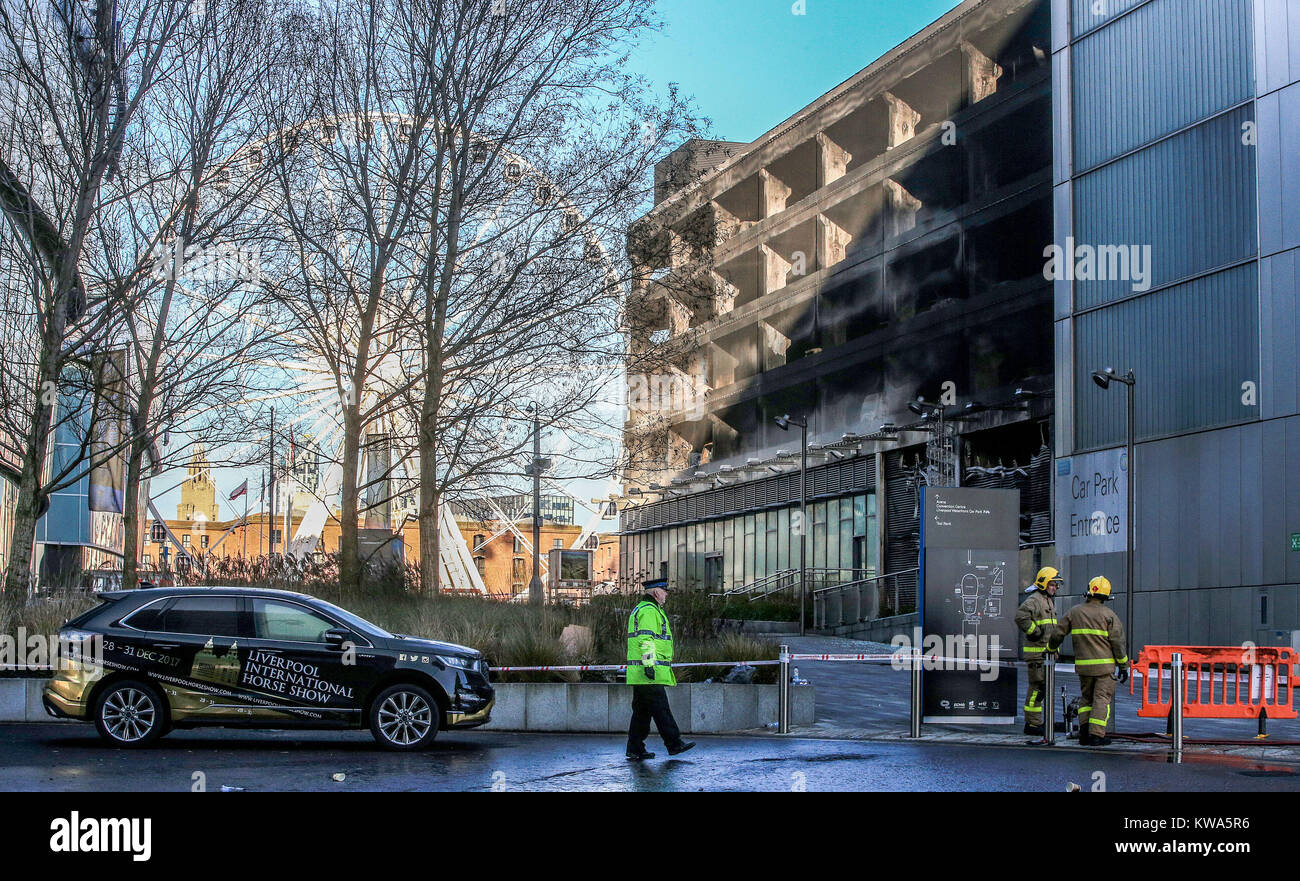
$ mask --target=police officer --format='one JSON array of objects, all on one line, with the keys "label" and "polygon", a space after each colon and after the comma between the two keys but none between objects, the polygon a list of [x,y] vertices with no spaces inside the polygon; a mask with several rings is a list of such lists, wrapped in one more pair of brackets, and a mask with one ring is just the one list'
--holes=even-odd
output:
[{"label": "police officer", "polygon": [[663,608],[668,595],[667,579],[644,581],[644,596],[632,611],[628,621],[627,682],[632,688],[632,714],[625,757],[630,761],[641,761],[655,756],[644,748],[652,719],[671,757],[695,747],[695,742],[684,741],[670,709],[666,688],[677,684],[670,664],[673,658],[673,642],[670,624]]},{"label": "police officer", "polygon": [[1059,619],[1057,628],[1050,640],[1051,650],[1055,650],[1068,634],[1073,638],[1076,671],[1080,679],[1082,696],[1079,710],[1080,744],[1086,746],[1108,746],[1112,740],[1105,734],[1111,717],[1116,684],[1112,674],[1117,672],[1119,683],[1127,682],[1129,675],[1129,660],[1126,654],[1123,626],[1115,612],[1105,606],[1111,595],[1111,583],[1103,576],[1096,576],[1089,582],[1086,602],[1072,608]]},{"label": "police officer", "polygon": [[1021,658],[1027,662],[1028,691],[1024,710],[1026,722],[1023,733],[1033,735],[1044,735],[1043,700],[1052,701],[1052,695],[1046,695],[1045,653],[1048,649],[1048,641],[1057,623],[1054,598],[1063,582],[1056,568],[1044,567],[1038,571],[1035,581],[1025,592],[1029,595],[1016,611],[1014,621],[1025,637]]}]

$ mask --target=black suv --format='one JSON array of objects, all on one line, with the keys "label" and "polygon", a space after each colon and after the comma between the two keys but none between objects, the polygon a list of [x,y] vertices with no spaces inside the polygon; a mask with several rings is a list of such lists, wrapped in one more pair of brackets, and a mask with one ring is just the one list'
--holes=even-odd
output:
[{"label": "black suv", "polygon": [[101,605],[67,622],[59,637],[70,647],[44,691],[44,706],[51,715],[93,721],[102,737],[118,746],[147,746],[172,729],[209,725],[260,728],[369,728],[380,745],[395,750],[416,750],[431,744],[440,728],[470,728],[489,722],[494,693],[481,652],[458,645],[392,634],[335,605],[304,594],[266,589],[202,587],[149,589],[100,593]]}]

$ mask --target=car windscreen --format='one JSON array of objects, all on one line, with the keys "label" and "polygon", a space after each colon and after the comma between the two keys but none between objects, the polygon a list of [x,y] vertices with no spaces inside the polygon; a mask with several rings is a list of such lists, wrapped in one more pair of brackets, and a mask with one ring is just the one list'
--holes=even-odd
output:
[{"label": "car windscreen", "polygon": [[359,632],[383,638],[393,638],[392,634],[363,618],[324,600],[314,598],[314,603],[327,612]]}]

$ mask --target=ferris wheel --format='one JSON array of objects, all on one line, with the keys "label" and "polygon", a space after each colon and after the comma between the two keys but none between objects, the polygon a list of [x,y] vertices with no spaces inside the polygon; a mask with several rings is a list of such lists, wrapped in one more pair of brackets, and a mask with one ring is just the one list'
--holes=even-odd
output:
[{"label": "ferris wheel", "polygon": [[[393,490],[393,486],[414,486],[420,452],[411,409],[382,403],[402,394],[420,393],[418,377],[423,375],[423,346],[401,333],[402,321],[420,294],[409,284],[381,302],[372,363],[359,403],[361,412],[374,414],[364,427],[359,477],[371,487],[372,519],[387,526],[414,513],[411,503],[400,504],[394,513],[390,500],[411,494]],[[328,464],[314,487],[304,487],[314,497],[285,551],[288,556],[301,561],[317,549],[343,481],[342,457],[344,392],[337,371],[337,359],[322,351],[319,338],[292,328],[281,336],[293,347],[293,354],[259,365],[282,378],[278,389],[248,396],[247,404],[271,404],[285,414],[282,431],[310,443]],[[294,155],[294,189],[261,206],[270,223],[283,223],[282,200],[311,200],[325,215],[342,212],[340,187],[332,180],[324,154],[338,144],[363,143],[382,158],[405,146],[414,133],[415,122],[403,113],[372,112],[313,119],[241,148],[217,174],[216,187],[238,185],[240,171],[248,172],[273,159],[284,162],[286,152]],[[512,195],[479,219],[467,252],[491,234],[502,212],[517,211],[531,203],[539,216],[575,241],[598,283],[623,289],[608,252],[558,186],[525,159],[476,134],[458,133],[468,144],[471,163],[498,163],[503,189]],[[487,592],[448,503],[439,511],[442,583],[458,589]],[[508,455],[521,446],[508,427],[518,427],[527,414],[521,407],[505,401],[495,419],[469,429],[489,455]],[[559,428],[553,439],[557,445],[603,450],[612,463],[621,459],[621,434],[588,426]],[[573,546],[581,548],[610,512],[607,503],[590,504],[561,474],[546,479],[549,490],[569,496],[590,515]],[[469,489],[545,565],[545,557],[517,527],[519,518],[501,509],[492,496],[501,489],[482,481]],[[607,383],[623,388],[623,366],[615,363],[590,367],[583,376],[557,377],[557,381]],[[599,495],[615,498],[622,478],[616,466],[599,484]],[[413,237],[406,247],[417,258],[429,244]],[[338,236],[337,251],[344,259],[356,244]],[[355,329],[340,325],[338,332],[345,338]]]}]

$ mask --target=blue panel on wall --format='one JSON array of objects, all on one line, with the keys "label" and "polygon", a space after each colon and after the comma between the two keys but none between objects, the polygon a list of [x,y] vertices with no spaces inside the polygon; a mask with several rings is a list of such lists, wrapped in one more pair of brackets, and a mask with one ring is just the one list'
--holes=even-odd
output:
[{"label": "blue panel on wall", "polygon": [[1075,43],[1073,50],[1073,127],[1076,174],[1240,103],[1253,95],[1254,86],[1251,29],[1251,0],[1156,0]]},{"label": "blue panel on wall", "polygon": [[1258,264],[1249,264],[1078,316],[1075,320],[1075,418],[1078,450],[1120,444],[1125,436],[1125,388],[1117,383],[1105,392],[1092,383],[1091,372],[1110,366],[1121,372],[1133,366],[1138,377],[1137,437],[1149,438],[1258,418],[1258,407],[1243,402],[1243,382],[1259,382]]},{"label": "blue panel on wall", "polygon": [[1075,309],[1085,309],[1251,257],[1257,254],[1256,149],[1242,142],[1242,125],[1252,118],[1247,105],[1077,179],[1074,184],[1076,245],[1094,249],[1105,248],[1109,259],[1095,261],[1092,280],[1075,280]]}]

